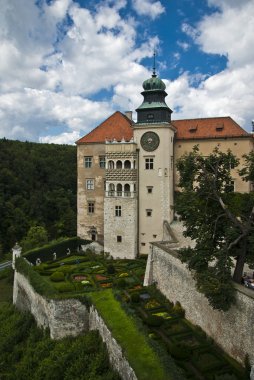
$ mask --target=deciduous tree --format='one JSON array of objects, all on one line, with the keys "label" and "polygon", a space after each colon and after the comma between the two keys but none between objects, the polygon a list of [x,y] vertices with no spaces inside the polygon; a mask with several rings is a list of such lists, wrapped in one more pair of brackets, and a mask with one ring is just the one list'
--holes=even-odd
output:
[{"label": "deciduous tree", "polygon": [[[196,243],[195,248],[186,248],[181,251],[181,258],[193,272],[196,280],[198,290],[204,293],[213,307],[222,310],[228,310],[235,299],[235,290],[232,284],[232,279],[240,284],[243,271],[244,263],[254,265],[254,199],[253,194],[241,194],[233,193],[231,170],[238,167],[239,161],[230,150],[226,153],[220,152],[217,148],[207,156],[203,156],[199,151],[198,146],[195,146],[192,152],[181,157],[176,164],[180,175],[179,184],[181,191],[177,196],[176,211],[181,217],[186,228],[185,235],[192,238]],[[254,161],[254,155],[247,155],[245,170],[239,172],[245,181],[250,179],[251,165]],[[234,267],[233,276],[231,274]]]}]

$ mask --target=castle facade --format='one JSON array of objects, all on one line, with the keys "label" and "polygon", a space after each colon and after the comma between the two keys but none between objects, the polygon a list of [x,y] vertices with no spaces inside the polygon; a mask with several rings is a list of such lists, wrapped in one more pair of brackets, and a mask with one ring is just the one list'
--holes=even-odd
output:
[{"label": "castle facade", "polygon": [[[210,154],[216,146],[223,151],[231,150],[240,160],[240,167],[243,163],[242,155],[253,150],[253,136],[245,131],[230,117],[220,117],[180,120],[171,120],[172,112],[164,100],[167,95],[164,82],[158,78],[154,70],[152,77],[143,83],[143,93],[144,101],[137,109],[137,122],[132,121],[132,112],[116,112],[85,136],[77,141],[78,179],[78,213],[77,218],[78,228],[78,236],[104,244],[104,251],[108,252],[115,258],[134,258],[139,254],[149,254],[150,242],[167,240],[165,225],[172,223],[174,216],[174,191],[177,185],[177,173],[175,167],[176,160],[184,154],[190,152],[197,143],[202,154]],[[243,192],[252,191],[252,184],[241,180],[236,171],[232,170],[233,180],[231,184],[234,191]]]}]

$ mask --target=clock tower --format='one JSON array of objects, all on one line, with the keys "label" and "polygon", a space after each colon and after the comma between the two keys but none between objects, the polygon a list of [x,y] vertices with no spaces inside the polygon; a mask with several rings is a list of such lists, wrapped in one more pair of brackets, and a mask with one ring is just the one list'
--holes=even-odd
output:
[{"label": "clock tower", "polygon": [[174,172],[173,151],[173,144],[175,129],[171,123],[171,115],[172,111],[167,105],[164,98],[167,96],[165,83],[155,74],[155,68],[150,79],[144,81],[142,94],[144,98],[143,103],[136,109],[137,113],[137,122],[134,126],[134,140],[137,145],[138,151],[138,224],[138,250],[140,254],[148,254],[149,250],[150,242],[158,241],[162,241],[165,222],[170,223],[173,219],[173,176]]}]

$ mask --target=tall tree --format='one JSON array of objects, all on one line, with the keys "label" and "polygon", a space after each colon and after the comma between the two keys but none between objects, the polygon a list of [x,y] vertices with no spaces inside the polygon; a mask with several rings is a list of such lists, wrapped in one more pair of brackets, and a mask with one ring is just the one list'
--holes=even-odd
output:
[{"label": "tall tree", "polygon": [[[186,230],[185,235],[191,237],[196,243],[195,248],[186,248],[181,251],[181,258],[194,273],[198,290],[204,293],[213,307],[222,310],[228,310],[235,299],[235,291],[233,286],[231,273],[233,268],[233,281],[240,283],[243,271],[244,263],[254,264],[254,194],[233,194],[231,170],[238,167],[239,161],[230,150],[226,153],[220,152],[217,148],[207,156],[201,155],[196,145],[192,152],[181,157],[176,164],[180,175],[179,184],[181,191],[177,197],[176,210],[182,219]],[[246,159],[246,170],[240,173],[245,180],[249,180],[248,175],[251,161],[249,155]]]}]

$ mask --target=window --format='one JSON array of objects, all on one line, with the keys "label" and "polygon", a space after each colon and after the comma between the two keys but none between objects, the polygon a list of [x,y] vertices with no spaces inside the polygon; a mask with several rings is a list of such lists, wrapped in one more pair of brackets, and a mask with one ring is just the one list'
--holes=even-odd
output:
[{"label": "window", "polygon": [[110,160],[109,162],[108,160],[108,169],[114,169],[114,161]]},{"label": "window", "polygon": [[121,217],[122,215],[121,210],[122,212],[121,207],[122,206],[115,206],[115,216],[117,217]]},{"label": "window", "polygon": [[145,168],[146,170],[150,170],[153,169],[154,164],[153,159],[154,158],[146,158],[145,161]]},{"label": "window", "polygon": [[120,242],[118,243],[122,242],[122,236],[117,236],[117,242]]},{"label": "window", "polygon": [[92,156],[85,156],[84,159],[84,164],[85,168],[91,168],[92,166]]},{"label": "window", "polygon": [[86,189],[89,190],[94,190],[94,180],[92,179],[87,179],[86,182]]},{"label": "window", "polygon": [[94,212],[95,206],[94,208],[95,204],[94,202],[88,202],[88,212],[89,214],[93,214]]},{"label": "window", "polygon": [[154,119],[154,114],[148,114],[147,117],[148,120]]},{"label": "window", "polygon": [[100,156],[99,159],[99,164],[100,168],[105,168],[105,162],[106,164],[105,157],[106,156]]},{"label": "window", "polygon": [[147,244],[143,242],[142,243],[141,241],[141,245],[144,246]]},{"label": "window", "polygon": [[154,233],[153,238],[156,238],[158,236],[155,234]]},{"label": "window", "polygon": [[146,211],[146,215],[147,217],[151,217],[152,215],[152,209],[147,209]]},{"label": "window", "polygon": [[153,186],[147,186],[147,193],[150,194],[153,192]]}]

